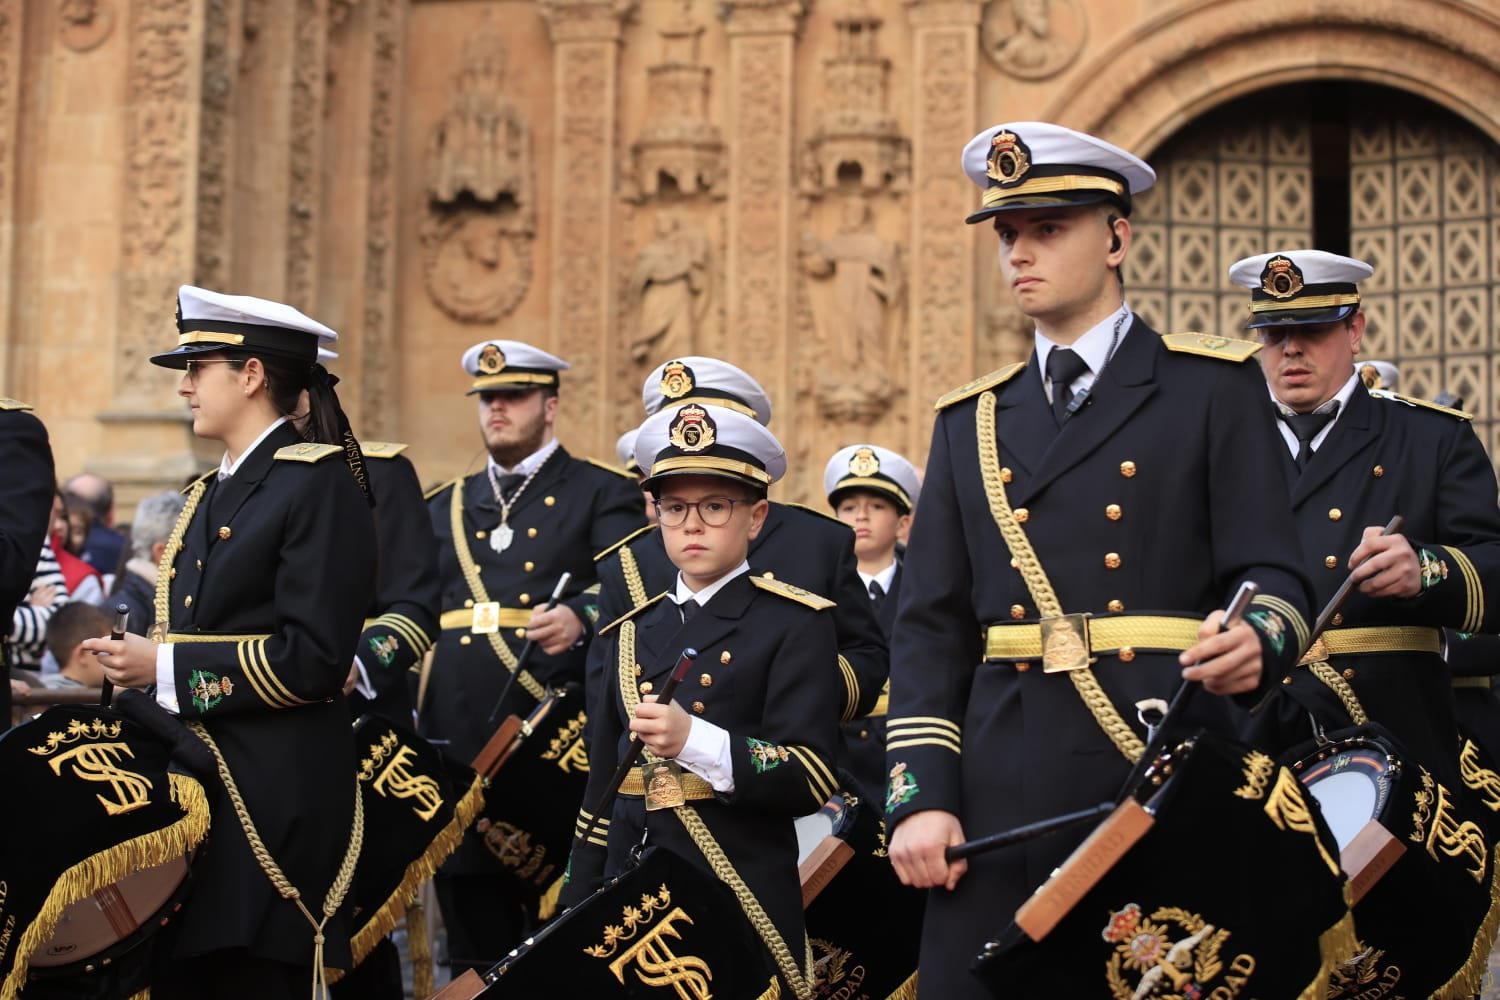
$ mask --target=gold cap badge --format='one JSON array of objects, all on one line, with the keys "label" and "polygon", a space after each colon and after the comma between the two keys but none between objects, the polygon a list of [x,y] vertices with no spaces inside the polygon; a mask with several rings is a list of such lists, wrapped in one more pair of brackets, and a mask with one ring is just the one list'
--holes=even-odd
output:
[{"label": "gold cap badge", "polygon": [[1029,171],[1031,165],[1029,148],[1016,134],[1008,131],[1002,131],[993,136],[991,149],[987,161],[987,172],[989,177],[1003,185],[1019,183]]},{"label": "gold cap badge", "polygon": [[679,361],[673,361],[666,365],[659,385],[659,389],[663,397],[669,400],[681,398],[686,395],[694,389],[694,379],[692,369]]},{"label": "gold cap badge", "polygon": [[716,443],[716,425],[703,407],[692,404],[679,411],[678,418],[671,426],[668,439],[670,444],[684,453],[693,454],[707,450]]},{"label": "gold cap badge", "polygon": [[1288,258],[1278,255],[1267,262],[1261,276],[1261,289],[1267,294],[1279,300],[1291,298],[1301,292],[1304,286],[1302,271]]},{"label": "gold cap badge", "polygon": [[870,477],[879,472],[880,468],[879,458],[870,447],[860,447],[849,459],[848,470],[852,475],[860,477]]},{"label": "gold cap badge", "polygon": [[506,360],[504,353],[497,344],[491,343],[482,348],[476,363],[480,373],[492,375],[500,372],[505,368]]}]

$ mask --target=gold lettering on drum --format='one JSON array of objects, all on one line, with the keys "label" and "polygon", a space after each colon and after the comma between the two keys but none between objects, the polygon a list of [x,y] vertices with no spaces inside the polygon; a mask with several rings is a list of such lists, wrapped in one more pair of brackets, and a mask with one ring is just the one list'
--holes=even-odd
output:
[{"label": "gold lettering on drum", "polygon": [[109,784],[115,798],[111,800],[96,792],[96,797],[110,816],[122,815],[150,804],[149,793],[153,786],[152,782],[143,775],[121,768],[117,762],[123,757],[133,759],[134,755],[129,746],[123,742],[90,744],[77,747],[53,757],[49,762],[55,774],[62,776],[61,766],[66,762],[72,764],[73,775],[86,781]]},{"label": "gold lettering on drum", "polygon": [[584,742],[581,738],[572,743],[557,761],[557,765],[563,772],[570,772],[587,773],[589,769],[587,752]]},{"label": "gold lettering on drum", "polygon": [[[7,915],[3,927],[0,931],[0,963],[4,960],[11,942],[15,921],[14,915]],[[8,883],[0,879],[0,914],[4,913],[5,904],[8,897]]]},{"label": "gold lettering on drum", "polygon": [[633,964],[637,966],[633,971],[643,984],[652,988],[671,987],[682,1000],[708,1000],[712,995],[709,989],[712,973],[707,963],[696,956],[677,956],[665,939],[669,937],[681,940],[681,934],[673,924],[680,919],[690,925],[694,921],[679,906],[668,913],[636,942],[609,964],[619,983],[624,984],[624,971]]},{"label": "gold lettering on drum", "polygon": [[1453,814],[1453,807],[1446,789],[1424,771],[1422,777],[1424,788],[1416,794],[1418,811],[1413,814],[1414,831],[1410,836],[1411,841],[1424,844],[1428,853],[1434,860],[1441,861],[1440,853],[1449,858],[1468,857],[1476,866],[1467,872],[1478,884],[1483,882],[1487,859],[1487,852],[1483,832],[1476,823],[1467,820],[1459,821]]},{"label": "gold lettering on drum", "polygon": [[410,746],[402,745],[374,781],[373,788],[383,796],[404,799],[415,798],[418,804],[412,807],[415,814],[424,821],[431,820],[443,803],[440,788],[435,779],[427,775],[411,773],[408,768],[416,753]]},{"label": "gold lettering on drum", "polygon": [[1482,804],[1493,812],[1500,811],[1500,775],[1493,770],[1483,767],[1479,760],[1477,746],[1470,740],[1465,740],[1459,759],[1462,779],[1465,785],[1479,793]]},{"label": "gold lettering on drum", "polygon": [[1340,871],[1339,862],[1330,855],[1317,833],[1316,825],[1303,797],[1300,784],[1285,767],[1278,769],[1277,778],[1264,807],[1265,813],[1278,828],[1302,833],[1312,837],[1320,854],[1331,873],[1337,875]]}]

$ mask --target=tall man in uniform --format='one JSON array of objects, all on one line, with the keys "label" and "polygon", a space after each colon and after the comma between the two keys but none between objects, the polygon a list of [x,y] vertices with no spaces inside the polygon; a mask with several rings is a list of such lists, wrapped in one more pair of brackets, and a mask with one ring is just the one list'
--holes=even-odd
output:
[{"label": "tall man in uniform", "polygon": [[[870,714],[883,690],[888,673],[888,648],[857,568],[852,529],[830,515],[800,505],[771,502],[766,521],[750,546],[749,558],[756,571],[836,601],[832,613],[838,637],[839,659],[829,667],[839,671],[842,692],[841,717],[844,722]],[[646,377],[642,391],[643,407],[649,417],[666,407],[679,408],[693,403],[727,407],[769,426],[772,403],[759,383],[743,369],[714,358],[691,356],[666,361]],[[660,530],[654,526],[617,541],[598,556],[600,620],[611,622],[646,599],[670,588],[677,572],[667,556]],[[841,747],[840,765],[848,767],[849,755]],[[590,682],[599,665],[590,660]]]},{"label": "tall man in uniform", "polygon": [[[929,889],[920,971],[921,996],[957,1000],[987,996],[967,969],[984,940],[1003,925],[1084,834],[1059,834],[950,865],[943,851],[965,840],[1114,799],[1145,743],[1134,704],[1148,698],[1169,699],[1183,681],[1200,681],[1212,696],[1197,699],[1188,720],[1226,732],[1233,728],[1229,696],[1256,694],[1292,667],[1307,636],[1307,586],[1296,541],[1288,532],[1284,474],[1262,381],[1248,359],[1255,345],[1191,335],[1163,338],[1129,311],[1118,273],[1130,248],[1130,197],[1154,183],[1154,172],[1137,157],[1088,135],[1045,123],[1026,122],[988,128],[965,147],[963,167],[985,194],[969,223],[991,222],[998,236],[1001,275],[1037,329],[1032,357],[963,386],[941,399],[893,635],[885,810],[893,865],[905,883]],[[1261,590],[1244,622],[1220,633],[1221,610],[1242,581],[1255,581]]]},{"label": "tall man in uniform", "polygon": [[[1366,262],[1317,250],[1286,250],[1244,258],[1229,268],[1231,280],[1251,290],[1249,327],[1264,345],[1259,357],[1274,403],[1295,522],[1320,607],[1351,572],[1358,585],[1308,656],[1312,669],[1297,669],[1277,712],[1260,716],[1259,724],[1280,717],[1279,743],[1302,742],[1313,736],[1304,705],[1312,705],[1321,724],[1331,729],[1351,724],[1338,694],[1319,678],[1329,665],[1347,682],[1370,719],[1391,729],[1418,761],[1454,788],[1458,785],[1456,727],[1450,676],[1443,660],[1442,626],[1464,633],[1493,632],[1500,623],[1500,605],[1492,599],[1500,582],[1500,515],[1495,474],[1467,414],[1388,391],[1367,389],[1355,363],[1366,327],[1357,284],[1374,273]],[[1383,526],[1397,513],[1406,518],[1403,533],[1381,536]]]},{"label": "tall man in uniform", "polygon": [[[633,478],[569,454],[553,434],[559,407],[559,374],[570,366],[563,360],[522,342],[499,340],[475,344],[461,361],[471,382],[466,394],[478,396],[478,418],[488,457],[485,470],[443,486],[430,497],[430,513],[439,544],[443,601],[442,627],[420,716],[420,730],[458,760],[469,763],[484,746],[493,728],[487,721],[528,637],[537,645],[523,679],[510,686],[506,709],[525,715],[524,703],[542,688],[582,682],[585,647],[597,618],[593,554],[644,523],[640,493]],[[471,966],[482,970],[505,955],[520,940],[530,919],[498,862],[472,830],[435,880],[455,971]],[[555,609],[544,608],[563,571],[571,573],[570,585]],[[560,806],[571,820],[576,801]]]},{"label": "tall man in uniform", "polygon": [[[37,570],[37,561],[49,526],[55,483],[53,460],[46,429],[26,404],[0,397],[0,467],[7,471],[0,479],[0,621],[10,622],[15,606],[25,598]],[[4,649],[0,646],[0,733],[9,727],[11,715],[10,675]]]}]

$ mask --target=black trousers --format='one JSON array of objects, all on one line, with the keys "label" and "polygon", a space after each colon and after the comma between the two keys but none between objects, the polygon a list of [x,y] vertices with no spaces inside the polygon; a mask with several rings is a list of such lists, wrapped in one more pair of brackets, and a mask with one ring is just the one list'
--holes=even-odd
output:
[{"label": "black trousers", "polygon": [[269,1000],[305,1000],[310,994],[313,974],[311,965],[297,966],[259,958],[242,949],[231,949],[211,952],[185,959],[158,962],[158,969],[151,985],[152,1000]]},{"label": "black trousers", "polygon": [[446,929],[450,967],[455,978],[468,968],[483,973],[497,963],[523,940],[535,922],[532,915],[514,896],[514,881],[502,876],[476,875],[449,875],[439,872],[434,878],[434,886]]}]

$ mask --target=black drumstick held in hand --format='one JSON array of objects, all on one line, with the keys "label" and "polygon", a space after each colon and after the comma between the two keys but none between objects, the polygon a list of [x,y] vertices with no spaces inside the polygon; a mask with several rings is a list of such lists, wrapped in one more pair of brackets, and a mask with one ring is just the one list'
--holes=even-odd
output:
[{"label": "black drumstick held in hand", "polygon": [[[128,628],[129,620],[129,606],[123,603],[114,606],[114,616],[110,638],[115,641],[123,641]],[[113,697],[113,684],[106,676],[102,682],[100,707],[109,707]]]}]

